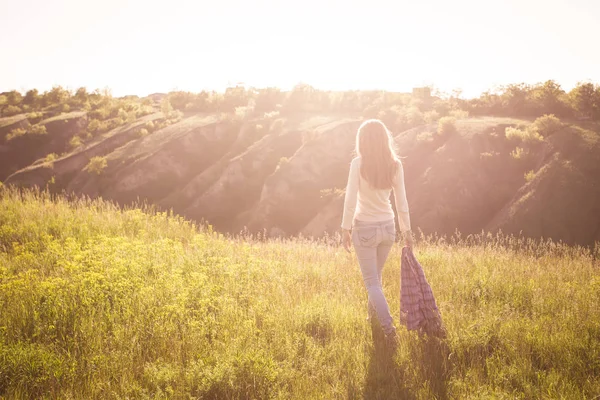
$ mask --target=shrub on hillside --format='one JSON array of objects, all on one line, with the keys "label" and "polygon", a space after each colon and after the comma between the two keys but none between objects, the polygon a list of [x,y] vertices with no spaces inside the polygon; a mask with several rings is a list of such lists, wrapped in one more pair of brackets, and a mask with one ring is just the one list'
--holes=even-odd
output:
[{"label": "shrub on hillside", "polygon": [[36,123],[40,121],[43,117],[43,113],[41,112],[31,112],[26,115],[26,117],[29,121],[31,123]]},{"label": "shrub on hillside", "polygon": [[510,154],[513,159],[519,160],[523,160],[529,155],[529,151],[528,150],[521,147],[516,147]]},{"label": "shrub on hillside", "polygon": [[93,134],[100,131],[101,126],[101,122],[99,120],[95,119],[91,119],[88,124],[87,129],[89,132]]},{"label": "shrub on hillside", "polygon": [[54,164],[54,162],[58,157],[59,156],[55,153],[49,153],[44,159],[43,164],[44,162],[44,167],[49,168],[53,168]]},{"label": "shrub on hillside", "polygon": [[276,171],[283,167],[289,163],[289,158],[285,157],[281,157],[276,168]]},{"label": "shrub on hillside", "polygon": [[20,107],[12,105],[9,105],[3,109],[2,114],[5,116],[11,116],[19,114],[23,111],[22,110]]},{"label": "shrub on hillside", "polygon": [[535,171],[531,170],[524,174],[524,179],[525,177],[526,182],[531,182],[535,177]]},{"label": "shrub on hillside", "polygon": [[538,133],[544,138],[549,136],[563,128],[564,124],[555,115],[551,114],[542,116],[536,119],[533,124],[536,128]]},{"label": "shrub on hillside", "polygon": [[104,132],[109,131],[123,125],[126,121],[125,121],[118,117],[114,118],[112,118],[102,122],[100,128],[99,132]]},{"label": "shrub on hillside", "polygon": [[92,157],[87,165],[84,170],[85,170],[89,173],[93,173],[98,175],[102,174],[102,173],[107,166],[107,162],[106,157],[94,156],[96,157]]},{"label": "shrub on hillside", "polygon": [[141,137],[147,136],[149,133],[149,131],[147,129],[143,128],[138,131],[138,136]]},{"label": "shrub on hillside", "polygon": [[127,114],[126,123],[129,124],[130,124],[136,121],[137,117],[137,115],[136,111],[129,111]]},{"label": "shrub on hillside", "polygon": [[82,139],[78,136],[74,136],[70,139],[69,143],[69,147],[72,149],[74,149],[82,145],[83,144]]},{"label": "shrub on hillside", "polygon": [[31,126],[28,131],[29,134],[38,135],[43,135],[47,134],[46,126],[45,125],[41,125],[37,124]]},{"label": "shrub on hillside", "polygon": [[519,141],[529,144],[533,144],[538,143],[543,141],[543,137],[539,133],[534,125],[531,125],[523,129],[511,127],[507,127],[505,131],[505,135],[508,140],[512,140]]},{"label": "shrub on hillside", "polygon": [[154,131],[155,127],[155,125],[153,121],[149,121],[145,123],[144,128],[149,132],[150,132]]},{"label": "shrub on hillside", "polygon": [[457,132],[456,123],[456,119],[453,117],[442,117],[438,122],[438,129],[437,131],[438,135],[439,135],[443,137],[451,135],[456,133]]},{"label": "shrub on hillside", "polygon": [[88,113],[88,117],[91,119],[103,120],[107,119],[110,115],[111,113],[110,108],[105,106],[106,107],[101,107],[93,110]]},{"label": "shrub on hillside", "polygon": [[173,108],[168,97],[166,97],[162,99],[161,104],[161,111],[165,117],[166,118],[170,118],[173,112]]},{"label": "shrub on hillside", "polygon": [[127,121],[128,115],[127,111],[126,111],[122,108],[121,108],[118,110],[117,117],[124,121]]},{"label": "shrub on hillside", "polygon": [[16,128],[12,130],[7,134],[5,140],[8,142],[18,137],[25,135],[27,131],[25,129],[21,128]]}]

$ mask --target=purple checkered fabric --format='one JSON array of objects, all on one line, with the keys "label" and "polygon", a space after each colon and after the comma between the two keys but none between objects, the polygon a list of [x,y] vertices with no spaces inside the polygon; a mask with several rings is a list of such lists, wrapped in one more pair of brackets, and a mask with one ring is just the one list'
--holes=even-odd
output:
[{"label": "purple checkered fabric", "polygon": [[425,277],[422,267],[415,257],[412,251],[409,247],[402,248],[401,273],[400,319],[400,321],[409,330],[417,330],[434,336],[445,337],[446,333],[432,290]]}]

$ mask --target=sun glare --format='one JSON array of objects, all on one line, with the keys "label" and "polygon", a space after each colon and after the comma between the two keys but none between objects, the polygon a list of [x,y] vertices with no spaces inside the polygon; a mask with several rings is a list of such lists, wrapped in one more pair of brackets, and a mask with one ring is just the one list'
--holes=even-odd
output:
[{"label": "sun glare", "polygon": [[[459,88],[467,95],[474,96],[499,84],[522,82],[535,83],[549,79],[558,80],[567,90],[581,80],[600,80],[600,54],[589,50],[594,48],[593,38],[600,36],[600,5],[582,0],[568,2],[560,0],[551,7],[538,0],[519,2],[512,0],[491,4],[470,0],[417,2],[397,1],[374,1],[368,3],[308,0],[300,3],[262,0],[248,3],[237,0],[209,2],[174,1],[167,6],[157,1],[128,0],[124,2],[112,0],[96,3],[62,0],[52,3],[36,2],[35,7],[18,2],[7,3],[0,17],[0,34],[5,59],[12,61],[0,64],[1,90],[25,90],[35,87],[44,91],[57,84],[73,89],[82,86],[93,88],[111,87],[116,95],[164,92],[177,88],[183,90],[222,89],[236,82],[258,87],[276,86],[287,89],[302,81],[324,90],[375,89],[407,91],[416,86],[431,85],[447,92]],[[28,24],[21,24],[16,15],[28,14]]]}]

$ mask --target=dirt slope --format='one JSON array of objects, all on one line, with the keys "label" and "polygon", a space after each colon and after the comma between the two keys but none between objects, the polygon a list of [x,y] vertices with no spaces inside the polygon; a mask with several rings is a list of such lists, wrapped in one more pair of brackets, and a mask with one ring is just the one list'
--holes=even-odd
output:
[{"label": "dirt slope", "polygon": [[[177,122],[141,138],[140,131],[150,121],[163,121],[162,113],[157,113],[111,131],[90,143],[59,158],[51,164],[38,162],[12,174],[4,183],[26,186],[37,186],[111,199],[123,204],[144,200],[196,220],[206,220],[221,231],[234,233],[244,229],[276,235],[322,236],[337,231],[341,220],[343,193],[360,119],[310,115],[278,120],[248,119],[244,121],[213,115],[190,115]],[[487,230],[537,237],[550,237],[571,243],[590,244],[600,239],[600,141],[597,127],[582,128],[579,124],[569,125],[538,143],[528,146],[505,138],[505,128],[529,125],[531,121],[502,118],[472,118],[458,121],[456,131],[443,135],[437,134],[437,125],[425,125],[393,135],[403,162],[413,228],[427,233],[452,234],[457,230],[466,235]],[[19,156],[20,163],[48,153],[48,148],[59,148],[64,139],[85,124],[85,115],[69,117],[69,122],[44,121],[55,138],[41,148]],[[99,176],[85,169],[91,157],[105,157],[108,165]],[[15,118],[0,122],[1,129],[29,124],[25,118]],[[0,148],[0,155],[9,154],[23,144],[16,142]],[[514,156],[518,146],[527,147],[522,156]]]}]

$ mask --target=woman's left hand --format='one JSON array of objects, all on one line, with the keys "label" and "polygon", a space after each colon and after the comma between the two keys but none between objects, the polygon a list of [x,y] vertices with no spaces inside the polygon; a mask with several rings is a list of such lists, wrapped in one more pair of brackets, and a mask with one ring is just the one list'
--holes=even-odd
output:
[{"label": "woman's left hand", "polygon": [[352,245],[351,234],[349,230],[344,229],[342,232],[342,240],[343,246],[346,251],[350,253],[351,245]]}]

